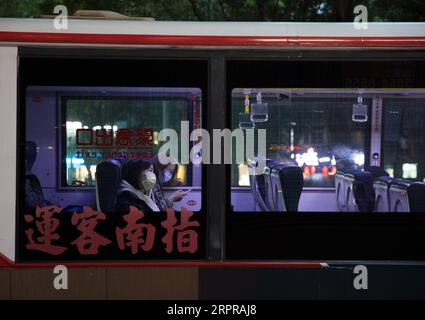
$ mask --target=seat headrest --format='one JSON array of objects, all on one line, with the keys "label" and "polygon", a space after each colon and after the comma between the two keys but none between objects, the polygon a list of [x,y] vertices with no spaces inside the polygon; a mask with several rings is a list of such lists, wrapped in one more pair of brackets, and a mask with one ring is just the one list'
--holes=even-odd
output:
[{"label": "seat headrest", "polygon": [[374,184],[382,185],[388,187],[389,187],[393,179],[389,176],[379,176],[374,180]]},{"label": "seat headrest", "polygon": [[127,161],[126,159],[106,159],[101,162],[97,165],[96,172],[96,193],[97,197],[98,207],[102,212],[116,212],[116,207],[117,193],[121,183],[122,179],[122,171],[123,167]]},{"label": "seat headrest", "polygon": [[391,186],[399,189],[408,190],[411,185],[413,182],[408,180],[400,179],[393,179],[391,182]]},{"label": "seat headrest", "polygon": [[370,172],[372,175],[373,179],[384,176],[388,177],[389,175],[383,168],[376,166],[370,166],[364,171]]},{"label": "seat headrest", "polygon": [[303,188],[304,182],[303,176],[302,169],[296,165],[290,164],[276,164],[272,166],[272,174],[279,177],[280,182],[282,189],[282,194],[285,205],[288,212],[297,212],[298,208],[299,202]]}]

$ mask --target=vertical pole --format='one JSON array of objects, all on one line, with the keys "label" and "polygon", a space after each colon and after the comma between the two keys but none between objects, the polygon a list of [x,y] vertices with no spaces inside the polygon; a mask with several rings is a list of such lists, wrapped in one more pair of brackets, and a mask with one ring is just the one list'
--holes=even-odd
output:
[{"label": "vertical pole", "polygon": [[377,96],[373,98],[372,107],[371,133],[371,137],[370,160],[370,165],[379,166],[381,165],[381,142],[382,120],[382,97]]},{"label": "vertical pole", "polygon": [[[220,261],[224,259],[224,235],[227,193],[228,191],[228,184],[226,180],[226,166],[223,163],[219,164],[206,164],[207,182],[208,188],[203,192],[206,192],[207,206],[208,236],[207,234],[208,248],[208,259],[214,261]],[[225,61],[223,56],[219,55],[213,55],[210,61],[209,84],[209,102],[207,120],[207,129],[211,138],[213,135],[213,129],[225,129],[227,121],[226,109],[225,68]]]}]

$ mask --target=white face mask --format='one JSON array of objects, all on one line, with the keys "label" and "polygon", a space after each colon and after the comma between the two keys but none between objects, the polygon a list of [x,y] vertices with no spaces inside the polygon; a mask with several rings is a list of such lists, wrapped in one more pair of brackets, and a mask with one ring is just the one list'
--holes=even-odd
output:
[{"label": "white face mask", "polygon": [[167,183],[168,182],[172,179],[173,175],[170,171],[169,172],[168,170],[164,172],[163,177],[164,182],[163,180],[163,182]]},{"label": "white face mask", "polygon": [[142,173],[141,178],[141,183],[143,187],[146,191],[148,191],[154,188],[156,184],[156,178],[155,174],[151,171],[146,171],[148,172]]}]

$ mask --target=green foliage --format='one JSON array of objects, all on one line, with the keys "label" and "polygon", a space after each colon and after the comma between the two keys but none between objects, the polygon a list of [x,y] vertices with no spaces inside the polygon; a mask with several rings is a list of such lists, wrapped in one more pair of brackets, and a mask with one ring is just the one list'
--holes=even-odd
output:
[{"label": "green foliage", "polygon": [[145,16],[153,17],[157,20],[179,20],[184,21],[193,20],[216,21],[286,21],[305,22],[336,21],[353,21],[353,8],[360,3],[368,8],[369,21],[425,21],[425,0],[419,0],[0,0],[0,17],[35,17],[43,14],[52,15],[54,6],[61,4],[66,5],[70,14],[79,9],[88,9],[109,10],[132,16]]},{"label": "green foliage", "polygon": [[40,9],[39,7],[43,0],[0,0],[0,17],[11,17],[28,18],[36,16],[40,14]]}]

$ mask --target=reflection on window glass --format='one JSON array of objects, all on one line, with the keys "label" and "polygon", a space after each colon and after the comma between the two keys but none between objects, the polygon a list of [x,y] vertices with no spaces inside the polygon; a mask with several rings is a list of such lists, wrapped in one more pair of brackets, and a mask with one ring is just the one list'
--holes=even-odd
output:
[{"label": "reflection on window glass", "polygon": [[[260,122],[255,122],[255,130],[262,128],[267,130],[267,158],[280,163],[290,163],[295,164],[302,168],[304,179],[304,187],[334,187],[334,175],[338,169],[349,168],[363,169],[365,162],[367,142],[370,138],[370,122],[366,119],[354,119],[353,105],[358,103],[359,95],[354,91],[316,89],[235,89],[232,92],[232,129],[240,127],[241,120],[246,113],[247,93],[251,111],[258,105],[258,92],[261,98],[260,108],[256,108],[259,117],[266,121]],[[232,165],[232,186],[244,186],[249,185],[248,170],[244,170],[244,166]],[[365,118],[370,110],[372,101],[371,97],[362,97],[362,104],[368,106],[358,112],[365,112]],[[236,146],[233,142],[234,151]]]},{"label": "reflection on window glass", "polygon": [[[132,91],[122,92],[118,90],[102,90],[69,94],[65,93],[61,95],[62,130],[62,187],[91,187],[95,186],[96,165],[104,159],[113,158],[152,158],[158,151],[161,145],[158,141],[158,135],[161,130],[166,128],[173,129],[180,135],[181,121],[189,121],[190,126],[200,126],[200,109],[201,93],[199,89],[184,88],[180,89],[172,88],[140,88]],[[189,185],[192,169],[180,164],[176,174],[175,185]]]},{"label": "reflection on window glass", "polygon": [[383,105],[384,114],[383,119],[384,127],[383,136],[383,150],[384,168],[392,177],[425,182],[425,99],[406,96],[403,98],[383,98]]}]

